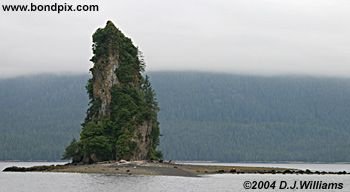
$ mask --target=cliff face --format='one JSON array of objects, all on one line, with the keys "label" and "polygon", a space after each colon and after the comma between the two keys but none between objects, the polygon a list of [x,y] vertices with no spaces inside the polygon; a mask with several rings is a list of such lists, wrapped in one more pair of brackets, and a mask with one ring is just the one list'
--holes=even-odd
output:
[{"label": "cliff face", "polygon": [[115,72],[118,68],[118,64],[119,64],[117,55],[115,53],[111,52],[110,51],[107,61],[101,59],[96,62],[95,67],[91,69],[92,74],[93,76],[92,80],[93,82],[92,86],[93,92],[93,97],[95,100],[99,100],[100,104],[100,107],[97,113],[95,118],[99,118],[110,117],[110,106],[112,97],[111,92],[112,87],[116,85],[119,85],[119,82],[115,73]]},{"label": "cliff face", "polygon": [[93,51],[94,55],[91,60],[95,64],[91,70],[92,77],[88,82],[87,88],[90,99],[90,106],[87,112],[87,116],[83,125],[80,141],[75,143],[71,150],[71,154],[66,156],[71,157],[77,162],[89,163],[93,162],[118,159],[136,160],[155,159],[160,158],[161,154],[155,149],[159,143],[159,124],[157,120],[158,107],[153,90],[147,76],[145,77],[141,74],[144,69],[144,63],[137,48],[133,45],[131,40],[123,35],[121,31],[117,29],[113,23],[109,21],[105,28],[97,30],[93,36]]}]

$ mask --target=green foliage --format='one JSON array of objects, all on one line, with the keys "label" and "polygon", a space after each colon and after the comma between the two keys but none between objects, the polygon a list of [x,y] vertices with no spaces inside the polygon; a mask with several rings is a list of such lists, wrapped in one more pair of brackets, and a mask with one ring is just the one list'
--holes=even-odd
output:
[{"label": "green foliage", "polygon": [[[97,30],[93,36],[93,51],[94,55],[91,60],[95,64],[91,71],[93,72],[107,70],[103,67],[108,63],[111,56],[115,56],[118,60],[118,66],[115,73],[119,83],[114,85],[110,90],[111,96],[111,105],[107,106],[110,113],[105,119],[101,120],[101,116],[100,112],[102,100],[94,95],[94,85],[95,78],[90,79],[86,87],[90,100],[90,104],[85,121],[82,125],[83,127],[79,144],[82,147],[83,159],[89,158],[93,155],[95,159],[102,160],[111,160],[117,158],[129,159],[139,151],[137,141],[139,134],[137,128],[148,122],[151,122],[150,126],[158,130],[152,130],[151,139],[152,142],[149,147],[154,151],[159,144],[159,128],[157,118],[157,104],[155,100],[155,94],[148,79],[145,80],[141,74],[144,70],[145,66],[144,60],[141,52],[135,47],[130,39],[126,37],[109,20],[105,28]],[[147,159],[156,157],[152,151]],[[156,127],[151,125],[156,123]]]},{"label": "green foliage", "polygon": [[[101,100],[98,98],[92,98],[94,99],[90,99],[89,106],[89,108],[88,108],[86,113],[85,122],[88,122],[93,120],[93,116],[99,113],[98,112],[98,111],[101,105]],[[84,122],[83,125],[85,124]]]},{"label": "green foliage", "polygon": [[150,138],[152,141],[152,150],[151,150],[149,155],[151,159],[162,159],[163,157],[162,153],[158,150],[156,150],[158,145],[160,144],[159,135],[160,137],[160,132],[159,125],[157,117],[157,113],[159,110],[158,103],[155,96],[156,95],[154,89],[153,89],[149,80],[149,76],[148,78],[147,74],[142,85],[142,88],[144,95],[145,106],[146,105],[144,112],[143,110],[143,119],[145,119],[151,122],[153,122],[152,127]]},{"label": "green foliage", "polygon": [[144,67],[145,66],[141,66],[141,63],[138,56],[138,50],[132,43],[130,39],[127,38],[122,40],[120,44],[120,51],[119,56],[120,62],[119,67],[116,72],[116,74],[119,80],[122,84],[137,85],[135,86],[139,85],[141,77],[141,73]]},{"label": "green foliage", "polygon": [[136,148],[136,144],[132,139],[133,136],[131,132],[126,129],[125,129],[122,134],[118,137],[116,144],[117,157],[121,157],[119,158],[130,160],[130,159],[134,152]]},{"label": "green foliage", "polygon": [[146,64],[145,63],[144,56],[142,51],[138,50],[139,65],[140,71],[143,72],[145,71]]},{"label": "green foliage", "polygon": [[90,154],[88,155],[94,154],[100,161],[107,160],[113,158],[112,149],[112,145],[110,141],[111,139],[105,134],[108,129],[108,121],[103,121],[95,122],[91,121],[87,123],[86,123],[82,130],[80,140],[81,138],[82,152],[85,154]]},{"label": "green foliage", "polygon": [[117,50],[120,48],[119,44],[121,41],[121,39],[125,38],[123,34],[116,28],[112,22],[108,21],[106,27],[97,29],[97,30],[93,35],[93,52],[94,56],[92,57],[91,61],[95,63],[100,59],[107,59],[108,55],[109,55],[111,50]]},{"label": "green foliage", "polygon": [[160,150],[156,150],[153,148],[152,148],[149,155],[151,160],[156,160],[163,159],[163,155],[161,151]]},{"label": "green foliage", "polygon": [[93,83],[92,79],[89,79],[87,84],[86,87],[87,92],[90,100],[93,100]]},{"label": "green foliage", "polygon": [[83,146],[83,150],[84,154],[95,155],[98,161],[103,161],[113,159],[112,146],[108,137],[102,135],[100,136],[94,136],[81,141]]},{"label": "green foliage", "polygon": [[142,84],[142,89],[135,89],[134,87],[127,85],[119,87],[114,87],[112,94],[112,107],[111,120],[115,122],[116,126],[114,132],[116,133],[117,141],[116,145],[118,149],[117,150],[117,157],[130,157],[135,148],[135,143],[131,141],[133,137],[133,134],[135,127],[139,126],[146,121],[151,122],[152,128],[150,138],[152,140],[151,153],[149,154],[149,158],[158,159],[159,155],[154,155],[153,153],[156,153],[156,149],[159,144],[159,124],[157,118],[158,107],[155,98],[155,93],[147,79],[147,85]]},{"label": "green foliage", "polygon": [[82,156],[82,150],[81,152],[79,144],[75,138],[73,138],[73,139],[69,145],[65,148],[65,151],[63,156],[62,159],[67,160],[68,160],[72,158],[78,157],[78,158]]}]

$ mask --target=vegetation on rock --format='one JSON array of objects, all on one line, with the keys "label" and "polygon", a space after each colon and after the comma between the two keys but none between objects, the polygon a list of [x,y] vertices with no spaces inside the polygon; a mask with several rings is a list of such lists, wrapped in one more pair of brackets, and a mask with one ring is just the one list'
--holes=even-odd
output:
[{"label": "vegetation on rock", "polygon": [[106,27],[102,29],[98,29],[93,36],[93,51],[94,55],[91,60],[95,64],[91,70],[92,77],[86,86],[90,101],[90,104],[80,136],[80,141],[73,141],[66,149],[64,156],[67,159],[72,158],[74,162],[79,162],[90,163],[94,162],[118,159],[136,160],[147,159],[157,159],[161,158],[161,154],[157,149],[159,142],[159,124],[157,118],[157,113],[159,110],[154,91],[147,76],[143,76],[145,65],[140,51],[135,47],[130,39],[124,36],[122,32],[116,28],[112,22],[108,21]]}]

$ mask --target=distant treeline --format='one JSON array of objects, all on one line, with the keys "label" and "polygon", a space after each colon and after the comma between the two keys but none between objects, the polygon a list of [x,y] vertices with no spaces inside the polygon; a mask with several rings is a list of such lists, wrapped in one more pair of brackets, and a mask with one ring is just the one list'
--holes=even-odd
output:
[{"label": "distant treeline", "polygon": [[[161,131],[161,148],[166,159],[185,160],[213,160],[229,162],[238,161],[320,161],[324,162],[345,161],[350,161],[350,79],[303,77],[261,77],[257,76],[186,72],[153,72],[149,74],[156,93],[161,110],[159,114]],[[59,160],[65,147],[73,137],[79,137],[80,125],[84,118],[88,103],[85,87],[89,75],[64,76],[41,75],[0,80],[0,160]]]}]

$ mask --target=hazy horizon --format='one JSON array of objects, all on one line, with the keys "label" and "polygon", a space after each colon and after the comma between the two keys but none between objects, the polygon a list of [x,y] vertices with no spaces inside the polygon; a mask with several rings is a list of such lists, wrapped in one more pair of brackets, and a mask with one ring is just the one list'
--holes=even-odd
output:
[{"label": "hazy horizon", "polygon": [[[343,79],[347,80],[348,78],[350,81],[350,76],[325,75],[315,74],[299,74],[295,73],[295,74],[290,73],[290,74],[284,73],[286,74],[280,73],[281,74],[253,73],[243,73],[235,72],[215,71],[211,71],[189,70],[157,70],[149,71],[149,70],[144,72],[144,74],[146,74],[150,75],[150,73],[180,73],[184,74],[188,73],[199,74],[206,74],[221,75],[228,76],[226,75],[251,77],[274,78],[282,77],[287,78],[304,78],[327,79]],[[30,78],[44,76],[42,77],[51,76],[57,77],[74,76],[91,76],[91,73],[87,72],[42,72],[40,73],[34,73],[20,74],[8,76],[0,76],[0,80],[8,80],[22,78]],[[150,77],[152,78],[152,74]]]},{"label": "hazy horizon", "polygon": [[[190,0],[169,1],[165,2],[160,0],[138,1],[134,0],[126,1],[117,1],[110,2],[89,1],[89,4],[96,4],[100,6],[100,11],[86,13],[68,12],[59,14],[51,12],[0,12],[1,26],[1,38],[0,50],[3,55],[0,59],[0,78],[6,78],[25,75],[48,73],[60,73],[87,74],[92,63],[88,61],[92,55],[91,47],[92,43],[91,36],[97,28],[104,27],[107,20],[111,20],[137,45],[144,54],[148,71],[206,71],[210,72],[269,76],[274,75],[296,75],[336,77],[350,77],[350,40],[348,36],[350,29],[348,23],[350,16],[350,2],[343,0],[336,1],[328,0],[309,0],[301,1],[287,0],[283,1],[273,0],[238,0],[234,1],[220,0],[214,2],[207,0],[198,1]],[[37,1],[15,1],[5,0],[0,4],[26,4],[31,2],[41,4]],[[68,0],[63,2],[59,0],[58,3],[66,3],[77,5],[76,1]],[[50,1],[45,4],[54,3]]]}]

